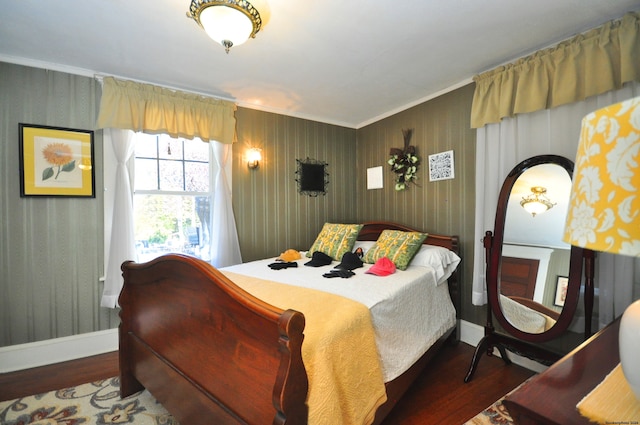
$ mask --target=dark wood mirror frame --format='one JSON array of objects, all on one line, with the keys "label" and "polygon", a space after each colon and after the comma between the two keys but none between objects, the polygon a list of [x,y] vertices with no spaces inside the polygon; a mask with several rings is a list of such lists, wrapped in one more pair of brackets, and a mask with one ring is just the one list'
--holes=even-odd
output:
[{"label": "dark wood mirror frame", "polygon": [[[498,349],[505,363],[511,363],[506,351],[510,351],[546,365],[551,364],[561,358],[562,354],[551,351],[537,344],[558,338],[567,330],[575,315],[582,285],[583,269],[585,277],[585,291],[584,295],[585,311],[585,339],[591,335],[591,319],[593,307],[593,297],[594,255],[592,251],[576,247],[571,247],[567,293],[563,309],[555,324],[547,331],[537,334],[525,332],[513,326],[506,318],[500,306],[499,297],[502,250],[507,207],[512,188],[520,175],[532,167],[543,164],[556,164],[564,168],[572,178],[574,162],[561,156],[553,155],[541,155],[524,160],[509,173],[504,182],[499,195],[495,219],[494,232],[487,231],[483,240],[486,253],[486,278],[488,302],[487,315],[487,322],[485,326],[485,334],[476,348],[469,371],[464,380],[466,383],[471,380],[482,354],[492,355],[494,347]],[[500,325],[509,335],[495,332],[493,321],[494,316]]]}]

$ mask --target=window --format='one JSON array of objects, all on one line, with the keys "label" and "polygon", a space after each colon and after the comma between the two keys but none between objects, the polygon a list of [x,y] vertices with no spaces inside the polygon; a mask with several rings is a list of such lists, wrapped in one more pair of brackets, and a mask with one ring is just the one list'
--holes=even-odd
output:
[{"label": "window", "polygon": [[211,174],[210,145],[198,139],[190,140],[172,138],[166,135],[154,135],[136,134],[134,170],[134,227],[137,261],[144,262],[169,252],[189,254],[210,261],[211,186],[210,178]]}]

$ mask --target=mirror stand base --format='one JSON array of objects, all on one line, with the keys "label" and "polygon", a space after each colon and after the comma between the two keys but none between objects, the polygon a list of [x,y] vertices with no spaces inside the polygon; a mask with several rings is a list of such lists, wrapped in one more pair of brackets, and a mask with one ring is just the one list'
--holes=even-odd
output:
[{"label": "mirror stand base", "polygon": [[473,356],[469,371],[463,380],[466,383],[470,382],[476,370],[480,360],[484,354],[492,356],[494,348],[498,350],[506,365],[510,365],[512,362],[508,355],[507,350],[521,356],[528,358],[544,365],[548,366],[554,363],[563,356],[544,349],[539,346],[531,344],[521,340],[497,333],[489,332],[479,341]]}]

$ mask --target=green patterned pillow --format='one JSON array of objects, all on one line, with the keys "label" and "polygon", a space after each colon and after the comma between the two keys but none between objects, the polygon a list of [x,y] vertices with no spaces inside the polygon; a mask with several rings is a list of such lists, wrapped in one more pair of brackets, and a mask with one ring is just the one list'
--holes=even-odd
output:
[{"label": "green patterned pillow", "polygon": [[319,251],[332,257],[334,260],[341,261],[343,254],[352,250],[358,235],[363,225],[359,224],[339,224],[325,223],[320,233],[317,237],[314,243],[307,253],[307,257],[311,257],[314,252]]},{"label": "green patterned pillow", "polygon": [[387,257],[395,264],[397,269],[405,270],[429,234],[416,232],[406,232],[394,230],[383,230],[373,247],[368,250],[365,254],[363,260],[366,263],[374,264],[379,258]]}]

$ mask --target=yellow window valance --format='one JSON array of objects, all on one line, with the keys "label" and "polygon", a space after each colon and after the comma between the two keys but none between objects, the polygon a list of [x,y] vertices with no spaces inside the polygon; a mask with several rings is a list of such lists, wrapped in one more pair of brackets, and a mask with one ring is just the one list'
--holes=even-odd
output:
[{"label": "yellow window valance", "polygon": [[539,51],[506,66],[502,66],[474,77],[476,85],[471,112],[471,128],[479,128],[487,124],[500,122],[503,118],[550,108],[583,100],[588,97],[621,88],[624,83],[631,81],[640,81],[640,13],[631,12],[624,15],[621,19],[608,22],[601,26],[574,37],[551,48]]},{"label": "yellow window valance", "polygon": [[232,102],[176,91],[161,87],[116,79],[111,76],[103,79],[103,88],[97,124],[97,128],[113,128],[128,129],[153,134],[167,133],[173,137],[183,137],[189,139],[198,137],[205,141],[215,140],[224,143],[233,143],[235,139],[235,115],[236,105]]}]

